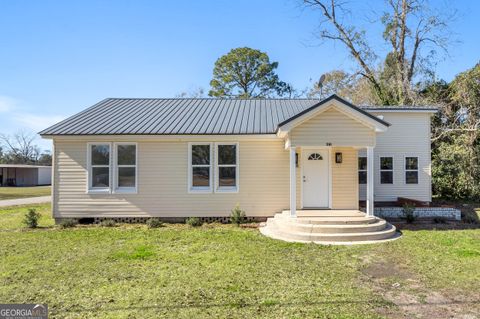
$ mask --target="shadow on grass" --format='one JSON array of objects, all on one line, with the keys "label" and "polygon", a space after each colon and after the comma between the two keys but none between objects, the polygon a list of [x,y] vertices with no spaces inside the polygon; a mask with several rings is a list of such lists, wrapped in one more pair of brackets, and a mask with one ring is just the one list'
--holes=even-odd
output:
[{"label": "shadow on grass", "polygon": [[[381,306],[389,307],[394,306],[433,306],[431,307],[454,305],[467,305],[480,303],[480,300],[466,301],[453,301],[431,302],[418,303],[414,302],[396,303],[384,300],[328,300],[330,301],[288,302],[278,302],[268,301],[257,303],[246,303],[241,302],[237,303],[201,303],[165,305],[142,306],[120,307],[112,307],[107,309],[97,308],[77,308],[73,307],[65,311],[69,313],[76,312],[84,312],[82,313],[92,312],[96,313],[103,312],[128,311],[135,310],[158,310],[169,311],[183,309],[193,309],[198,308],[202,309],[221,308],[231,308],[236,309],[258,307],[264,308],[266,309],[272,307],[311,307],[325,305],[340,305],[369,304],[373,304],[380,307]],[[52,314],[58,314],[58,312],[53,309]]]}]

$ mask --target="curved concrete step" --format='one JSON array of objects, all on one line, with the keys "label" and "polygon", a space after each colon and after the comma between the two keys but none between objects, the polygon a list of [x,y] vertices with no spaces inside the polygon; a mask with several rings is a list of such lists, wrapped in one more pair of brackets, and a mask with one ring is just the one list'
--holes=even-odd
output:
[{"label": "curved concrete step", "polygon": [[378,218],[374,216],[357,216],[353,217],[341,216],[317,217],[299,218],[292,218],[288,215],[284,214],[277,214],[274,218],[284,219],[288,219],[290,221],[294,223],[303,224],[326,224],[324,225],[330,224],[335,225],[358,224],[369,224],[377,222]]},{"label": "curved concrete step", "polygon": [[328,243],[362,242],[370,242],[389,239],[396,237],[396,228],[392,225],[387,223],[386,227],[382,231],[354,233],[312,233],[296,231],[286,231],[279,228],[272,222],[267,222],[266,226],[260,228],[260,231],[265,235],[274,238],[288,241],[301,242]]},{"label": "curved concrete step", "polygon": [[375,219],[375,221],[371,223],[337,223],[333,224],[307,223],[296,222],[293,220],[287,220],[283,218],[273,218],[266,223],[273,223],[279,229],[283,231],[291,232],[318,233],[359,233],[376,232],[384,230],[387,226],[387,222],[382,219]]}]

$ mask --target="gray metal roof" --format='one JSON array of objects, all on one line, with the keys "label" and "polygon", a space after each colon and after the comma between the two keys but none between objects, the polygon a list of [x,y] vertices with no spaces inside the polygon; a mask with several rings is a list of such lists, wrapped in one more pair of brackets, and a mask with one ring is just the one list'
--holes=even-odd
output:
[{"label": "gray metal roof", "polygon": [[[40,135],[170,135],[186,135],[271,134],[276,132],[279,124],[289,120],[333,98],[347,102],[334,95],[322,101],[315,99],[243,99],[181,98],[174,99],[168,98],[108,98],[79,113],[68,118],[40,132]],[[380,122],[386,123],[368,113],[368,115]],[[363,113],[367,113],[354,106],[350,106]]]}]

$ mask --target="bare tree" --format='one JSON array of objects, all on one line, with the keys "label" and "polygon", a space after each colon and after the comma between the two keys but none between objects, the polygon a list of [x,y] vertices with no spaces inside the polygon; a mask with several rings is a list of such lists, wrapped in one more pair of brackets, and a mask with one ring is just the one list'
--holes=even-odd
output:
[{"label": "bare tree", "polygon": [[4,134],[0,134],[0,140],[3,144],[5,148],[5,154],[9,162],[19,164],[27,164],[34,163],[37,161],[40,154],[40,150],[38,146],[34,144],[36,138],[35,134],[32,134],[22,131],[16,133],[11,136]]},{"label": "bare tree", "polygon": [[415,97],[411,94],[415,77],[427,74],[431,71],[427,62],[431,61],[436,50],[441,49],[446,53],[449,35],[447,23],[454,13],[448,17],[433,11],[428,4],[428,0],[386,0],[388,10],[378,17],[384,27],[383,37],[390,48],[382,68],[378,68],[378,58],[373,46],[367,41],[366,31],[359,28],[353,22],[349,23],[347,17],[351,14],[346,2],[335,0],[303,0],[306,6],[320,11],[323,17],[320,26],[319,37],[323,40],[331,40],[342,43],[359,66],[358,73],[369,81],[380,102],[384,104],[409,104],[415,102]]}]

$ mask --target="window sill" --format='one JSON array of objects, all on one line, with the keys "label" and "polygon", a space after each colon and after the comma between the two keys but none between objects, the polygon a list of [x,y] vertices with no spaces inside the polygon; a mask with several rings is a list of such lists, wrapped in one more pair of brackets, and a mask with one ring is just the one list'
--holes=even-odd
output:
[{"label": "window sill", "polygon": [[220,187],[218,188],[217,188],[215,192],[218,193],[238,193],[238,188],[236,187]]},{"label": "window sill", "polygon": [[188,193],[193,193],[193,194],[197,193],[201,194],[204,193],[202,194],[212,193],[212,189],[210,188],[189,188]]},{"label": "window sill", "polygon": [[137,194],[137,189],[135,188],[118,188],[114,190],[114,194]]},{"label": "window sill", "polygon": [[87,190],[87,194],[109,194],[111,193],[109,188],[99,188],[97,189],[89,189]]}]

